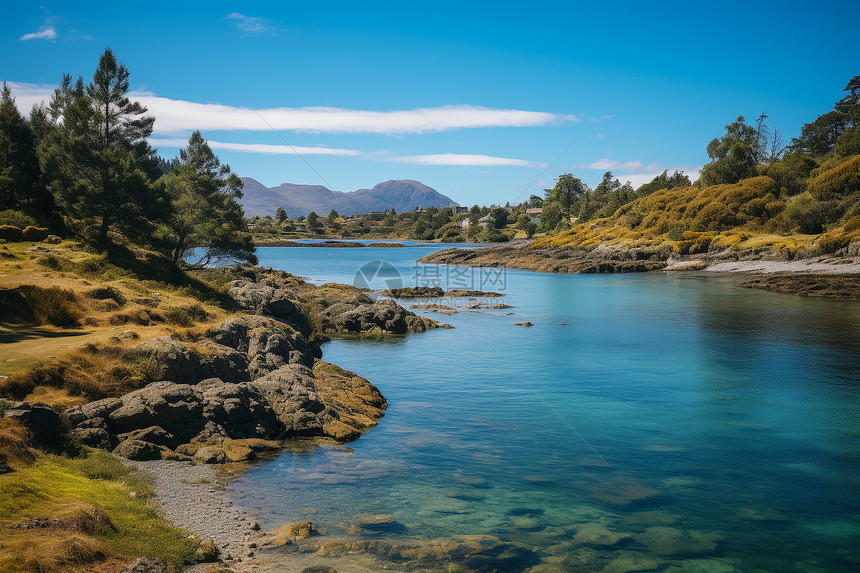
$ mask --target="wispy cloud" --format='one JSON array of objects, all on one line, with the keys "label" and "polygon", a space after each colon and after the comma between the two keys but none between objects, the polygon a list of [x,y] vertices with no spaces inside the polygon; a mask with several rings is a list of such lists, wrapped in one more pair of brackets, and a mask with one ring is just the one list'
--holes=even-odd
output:
[{"label": "wispy cloud", "polygon": [[18,41],[25,41],[37,39],[55,40],[58,36],[58,35],[54,26],[41,26],[37,32],[35,32],[23,35]]},{"label": "wispy cloud", "polygon": [[239,30],[245,34],[250,35],[266,35],[273,36],[278,34],[279,30],[276,26],[272,25],[270,21],[259,17],[247,16],[237,12],[226,15],[224,19],[235,20]]},{"label": "wispy cloud", "polygon": [[[362,152],[358,150],[321,147],[310,147],[283,145],[234,143],[206,140],[211,148],[249,153],[272,154],[281,154],[290,155],[294,154],[307,155],[352,156],[362,156]],[[188,140],[180,138],[149,138],[150,144],[156,147],[171,147],[182,148],[188,146]]]},{"label": "wispy cloud", "polygon": [[[492,167],[511,166],[541,168],[547,165],[517,159],[475,154],[458,154],[452,153],[406,156],[397,156],[388,151],[374,151],[368,152],[352,149],[329,148],[320,146],[312,147],[284,145],[236,143],[213,140],[206,140],[212,149],[247,153],[296,155],[346,156],[378,161],[402,163],[419,165]],[[181,138],[162,138],[154,137],[149,139],[150,144],[158,148],[182,148],[187,146],[188,140]]]},{"label": "wispy cloud", "polygon": [[[393,135],[426,133],[471,128],[526,127],[556,125],[579,120],[575,116],[545,112],[463,105],[454,105],[406,110],[384,111],[323,107],[285,108],[271,108],[257,109],[171,99],[144,92],[134,92],[129,95],[146,106],[150,114],[156,116],[155,135],[167,136],[185,134],[197,129],[205,132],[218,131],[266,131],[270,130],[321,133],[367,133]],[[22,110],[28,110],[35,103],[49,99],[55,86],[10,83]]]},{"label": "wispy cloud", "polygon": [[535,163],[526,160],[492,156],[487,155],[469,154],[443,153],[445,154],[438,154],[407,156],[392,157],[388,160],[400,163],[423,165],[456,166],[481,166],[485,167],[514,166],[540,168],[546,167],[546,164]]},{"label": "wispy cloud", "polygon": [[[637,188],[643,184],[651,181],[665,169],[659,169],[652,172],[618,174],[614,174],[621,182],[629,181],[634,188]],[[701,165],[680,165],[667,168],[670,175],[676,170],[687,175],[691,181],[695,181],[699,177],[699,173],[702,167]]]},{"label": "wispy cloud", "polygon": [[603,158],[588,164],[576,164],[571,167],[578,169],[587,169],[607,171],[608,170],[616,170],[631,173],[636,173],[655,170],[660,168],[657,164],[644,165],[638,160],[622,162],[614,161],[607,158]]}]

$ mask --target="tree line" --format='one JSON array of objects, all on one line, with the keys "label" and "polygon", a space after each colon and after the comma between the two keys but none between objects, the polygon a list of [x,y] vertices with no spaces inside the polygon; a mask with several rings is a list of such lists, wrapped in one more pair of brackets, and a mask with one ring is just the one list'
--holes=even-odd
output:
[{"label": "tree line", "polygon": [[148,142],[156,120],[143,105],[129,98],[129,72],[109,48],[103,52],[90,82],[65,74],[48,102],[34,105],[27,118],[20,113],[11,90],[4,82],[0,95],[0,224],[41,224],[57,234],[73,236],[104,251],[128,242],[160,252],[176,263],[185,261],[193,251],[197,265],[215,261],[256,262],[255,250],[239,200],[242,196],[242,182],[226,165],[222,165],[198,130],[193,133],[177,159],[164,160]]},{"label": "tree line", "polygon": [[566,231],[574,224],[612,216],[623,206],[662,190],[694,187],[703,188],[736,183],[763,175],[773,180],[775,189],[769,196],[755,199],[770,206],[769,230],[817,233],[848,216],[860,215],[860,137],[860,76],[854,76],[843,90],[847,94],[835,103],[832,110],[803,125],[799,135],[786,144],[779,129],[770,130],[764,112],[751,125],[741,116],[725,127],[725,134],[709,142],[706,148],[709,160],[694,183],[683,173],[666,171],[634,190],[630,183],[621,184],[608,170],[594,190],[571,173],[561,175],[552,189],[545,190],[545,197],[531,196],[529,205],[544,208],[538,230],[548,233]]}]

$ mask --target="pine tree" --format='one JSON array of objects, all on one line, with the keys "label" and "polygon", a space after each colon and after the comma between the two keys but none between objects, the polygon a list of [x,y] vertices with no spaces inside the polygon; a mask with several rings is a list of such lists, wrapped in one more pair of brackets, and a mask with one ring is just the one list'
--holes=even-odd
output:
[{"label": "pine tree", "polygon": [[39,190],[40,171],[32,129],[27,121],[19,112],[10,88],[4,81],[0,96],[0,210],[13,209],[32,211],[38,198]]},{"label": "pine tree", "polygon": [[242,181],[226,164],[222,165],[198,130],[189,139],[188,146],[180,151],[180,157],[173,170],[160,180],[164,186],[170,199],[170,215],[160,233],[171,244],[171,257],[174,262],[181,262],[192,248],[200,248],[197,264],[205,265],[215,261],[229,260],[256,263],[254,248],[241,205],[237,202],[242,196]]},{"label": "pine tree", "polygon": [[107,246],[109,229],[115,228],[131,239],[146,238],[163,205],[155,188],[151,184],[151,177],[157,170],[157,159],[145,139],[152,133],[154,118],[146,115],[146,107],[128,98],[129,72],[108,48],[101,57],[92,81],[86,86],[80,77],[72,87],[71,77],[65,74],[49,105],[49,114],[53,122],[53,129],[48,132],[39,147],[40,160],[52,193],[69,220],[69,225],[81,235],[93,239],[100,245]]}]

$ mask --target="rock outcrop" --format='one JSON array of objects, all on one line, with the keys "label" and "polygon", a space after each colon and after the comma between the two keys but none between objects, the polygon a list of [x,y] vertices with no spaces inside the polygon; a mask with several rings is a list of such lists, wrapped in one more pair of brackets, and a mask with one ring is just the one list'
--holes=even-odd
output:
[{"label": "rock outcrop", "polygon": [[[299,437],[328,437],[341,441],[355,439],[378,422],[387,406],[386,401],[375,387],[364,378],[328,363],[318,362],[312,370],[303,364],[286,364],[255,380],[236,384],[212,378],[195,385],[164,381],[156,382],[119,398],[109,398],[65,410],[63,420],[81,440],[94,447],[113,448],[115,453],[131,459],[170,459],[177,456],[192,456],[205,464],[237,458],[248,459],[253,448],[245,443],[248,452],[241,455],[230,455],[224,443],[238,447],[233,441],[254,438],[268,441]],[[198,444],[198,448],[180,448],[189,444]]]}]

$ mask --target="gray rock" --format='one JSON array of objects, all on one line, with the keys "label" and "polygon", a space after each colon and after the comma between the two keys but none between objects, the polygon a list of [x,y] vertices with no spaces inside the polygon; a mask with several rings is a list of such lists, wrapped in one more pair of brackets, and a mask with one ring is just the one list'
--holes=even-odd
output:
[{"label": "gray rock", "polygon": [[159,426],[153,426],[145,428],[134,430],[130,432],[121,434],[118,437],[120,441],[131,440],[138,440],[168,447],[177,445],[174,436]]},{"label": "gray rock", "polygon": [[312,350],[306,338],[292,326],[268,317],[249,315],[226,321],[206,335],[215,342],[245,354],[248,366],[248,371],[251,381],[286,364],[295,363],[312,366],[314,358]]},{"label": "gray rock", "polygon": [[153,426],[169,426],[202,414],[203,409],[198,392],[190,385],[167,382],[156,382],[122,397],[122,405],[108,415],[108,425],[120,433]]},{"label": "gray rock", "polygon": [[259,391],[284,428],[285,435],[300,436],[323,435],[323,423],[318,415],[326,409],[315,389],[313,372],[305,366],[296,364],[288,364],[248,384]]},{"label": "gray rock", "polygon": [[162,446],[139,440],[130,439],[122,442],[114,449],[113,453],[118,456],[137,461],[157,460],[163,458],[166,448]]},{"label": "gray rock", "polygon": [[130,357],[146,361],[151,376],[156,379],[169,380],[177,383],[194,384],[204,379],[215,377],[232,382],[248,380],[247,361],[244,355],[229,347],[205,340],[196,346],[175,340],[168,336],[163,336],[146,341],[127,351]]},{"label": "gray rock", "polygon": [[14,404],[11,408],[5,411],[5,417],[16,419],[31,433],[34,443],[40,447],[53,448],[58,446],[61,436],[61,424],[60,415],[46,404],[38,403],[19,402]]},{"label": "gray rock", "polygon": [[121,573],[169,573],[171,570],[170,566],[167,562],[157,559],[139,558],[121,570]]},{"label": "gray rock", "polygon": [[81,427],[71,431],[71,434],[83,445],[90,447],[108,450],[112,450],[115,446],[117,442],[116,438],[109,433],[106,429],[94,427]]},{"label": "gray rock", "polygon": [[193,457],[195,462],[206,464],[218,464],[226,462],[226,453],[222,448],[215,446],[206,446],[198,450]]}]

